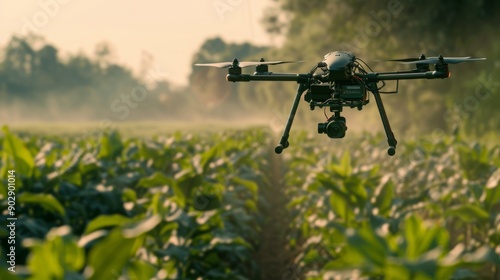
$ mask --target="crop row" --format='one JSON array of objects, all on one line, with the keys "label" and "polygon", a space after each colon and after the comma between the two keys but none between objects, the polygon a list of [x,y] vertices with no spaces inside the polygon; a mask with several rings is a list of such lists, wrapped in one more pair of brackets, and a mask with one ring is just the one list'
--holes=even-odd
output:
[{"label": "crop row", "polygon": [[[390,158],[376,149],[383,151],[385,143],[372,137],[367,137],[355,144],[346,144],[342,146],[324,146],[303,135],[293,142],[301,143],[300,147],[290,151],[286,160],[289,174],[286,178],[289,207],[293,217],[292,230],[289,236],[290,246],[299,250],[287,274],[315,279],[356,279],[361,276],[388,279],[499,279],[500,272],[500,147],[489,148],[478,144],[468,144],[457,136],[399,144],[399,156]],[[294,174],[306,174],[301,177]]]},{"label": "crop row", "polygon": [[[259,187],[265,187],[267,182],[261,171],[267,165],[263,150],[265,138],[260,132],[234,133],[215,135],[196,136],[178,133],[168,137],[159,137],[147,140],[122,138],[115,132],[91,139],[48,137],[25,137],[21,139],[4,128],[1,170],[2,178],[6,178],[8,171],[15,170],[17,177],[15,214],[16,218],[16,275],[36,279],[118,279],[125,275],[129,279],[198,279],[202,277],[212,279],[247,279],[256,277],[258,269],[252,255],[259,243],[258,236],[262,218],[258,212],[258,205],[265,203],[259,196]],[[8,216],[6,179],[0,187],[2,220]],[[0,269],[0,279],[15,277]],[[5,258],[7,245],[3,242],[1,258]],[[2,226],[0,233],[3,240],[8,233]]]}]

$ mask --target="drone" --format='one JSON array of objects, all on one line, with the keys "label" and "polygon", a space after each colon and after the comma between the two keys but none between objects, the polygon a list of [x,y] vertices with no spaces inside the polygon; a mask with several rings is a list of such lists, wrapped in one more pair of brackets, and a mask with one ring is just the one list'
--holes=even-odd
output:
[{"label": "drone", "polygon": [[[289,145],[288,139],[291,128],[301,97],[305,93],[304,98],[311,110],[318,108],[324,108],[327,121],[318,124],[318,134],[325,134],[331,138],[344,138],[347,130],[346,119],[340,115],[344,107],[361,109],[370,102],[368,92],[373,93],[386,135],[389,147],[387,151],[389,156],[394,156],[396,152],[397,141],[391,128],[381,97],[382,93],[391,94],[398,93],[399,80],[422,79],[445,79],[451,76],[448,68],[449,64],[484,60],[487,58],[457,57],[444,57],[440,55],[436,57],[427,57],[423,54],[416,58],[391,59],[386,61],[398,62],[404,64],[415,64],[415,69],[402,71],[382,72],[375,72],[362,60],[349,52],[341,51],[334,51],[325,55],[323,60],[319,62],[307,73],[302,74],[288,73],[277,73],[269,72],[268,66],[289,63],[300,62],[302,61],[271,61],[267,62],[262,58],[257,62],[239,62],[236,58],[231,62],[195,64],[197,66],[206,66],[220,68],[228,68],[227,82],[272,81],[292,81],[298,83],[296,94],[285,128],[278,144],[275,148],[276,154],[281,154]],[[386,84],[385,81],[396,81],[396,89],[392,91],[381,91]],[[242,74],[242,68],[256,66],[256,71],[252,74]],[[326,114],[327,108],[332,113],[330,117]],[[430,70],[430,64],[434,66],[434,70]]]}]

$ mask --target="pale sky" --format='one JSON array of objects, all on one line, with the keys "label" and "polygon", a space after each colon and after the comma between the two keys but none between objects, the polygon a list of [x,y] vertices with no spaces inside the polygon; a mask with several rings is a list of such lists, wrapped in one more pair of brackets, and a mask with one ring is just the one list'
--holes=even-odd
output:
[{"label": "pale sky", "polygon": [[13,34],[24,35],[29,31],[34,31],[62,51],[62,56],[69,53],[74,54],[81,51],[88,55],[92,55],[97,43],[109,42],[116,54],[116,62],[123,64],[137,72],[144,50],[155,58],[156,72],[162,72],[164,77],[175,85],[187,85],[187,77],[190,71],[192,56],[207,38],[220,36],[226,41],[240,43],[246,41],[259,45],[270,45],[270,38],[263,29],[261,23],[264,9],[272,5],[272,0],[146,0],[142,1],[116,0],[0,0],[0,47],[4,46]]}]

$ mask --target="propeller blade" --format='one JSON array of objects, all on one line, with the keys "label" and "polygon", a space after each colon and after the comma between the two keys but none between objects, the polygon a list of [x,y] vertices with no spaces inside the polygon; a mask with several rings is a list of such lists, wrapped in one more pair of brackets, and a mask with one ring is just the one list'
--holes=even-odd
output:
[{"label": "propeller blade", "polygon": [[[433,61],[438,59],[440,57],[428,57],[424,58],[409,58],[397,59],[379,60],[380,61],[387,61],[400,62],[404,64],[423,63],[433,63],[431,62],[427,62],[428,60]],[[466,57],[444,57],[445,60],[467,59],[471,57],[470,56]],[[435,63],[438,61],[434,62]]]},{"label": "propeller blade", "polygon": [[271,61],[267,62],[240,62],[240,67],[245,68],[245,67],[261,65],[274,65],[292,63],[301,62],[303,61]]},{"label": "propeller blade", "polygon": [[[451,64],[455,64],[463,62],[467,62],[476,61],[486,60],[486,58],[481,58],[461,57],[444,57],[443,59],[444,63]],[[429,64],[434,64],[439,62],[439,58],[435,57],[431,57],[433,58],[429,58],[422,60],[410,62],[403,62],[403,64],[414,64],[418,63]]]},{"label": "propeller blade", "polygon": [[[301,61],[279,61],[259,62],[254,62],[242,61],[244,62],[239,62],[239,67],[243,68],[252,66],[263,65],[274,65],[290,63],[303,62]],[[197,66],[204,66],[208,67],[225,68],[231,67],[233,64],[233,62],[221,62],[217,63],[198,63],[194,65]]]},{"label": "propeller blade", "polygon": [[227,68],[231,66],[232,66],[232,62],[222,62],[218,63],[198,63],[194,65],[197,66],[210,67],[223,68]]},{"label": "propeller blade", "polygon": [[392,59],[378,60],[375,61],[383,61],[400,62],[408,62],[412,61],[419,60],[419,58],[404,58],[402,59]]}]

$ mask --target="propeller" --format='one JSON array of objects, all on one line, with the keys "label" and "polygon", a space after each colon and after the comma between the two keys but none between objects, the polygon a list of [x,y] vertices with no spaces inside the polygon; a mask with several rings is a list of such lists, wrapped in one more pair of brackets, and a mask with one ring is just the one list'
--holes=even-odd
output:
[{"label": "propeller", "polygon": [[422,54],[419,58],[409,58],[397,59],[381,60],[384,61],[388,61],[399,62],[403,64],[433,64],[437,63],[442,59],[443,62],[449,64],[454,64],[464,62],[475,61],[486,60],[486,58],[473,58],[469,56],[463,57],[444,57],[440,56],[436,57],[426,57]]},{"label": "propeller", "polygon": [[245,67],[261,65],[274,65],[283,64],[294,63],[303,62],[301,61],[272,61],[268,62],[242,62],[240,63],[240,67],[244,68]]},{"label": "propeller", "polygon": [[426,59],[408,62],[401,62],[404,64],[414,64],[418,63],[427,64],[435,64],[441,61],[442,58],[443,63],[450,64],[455,64],[463,62],[479,61],[486,60],[486,58],[481,58],[461,57],[442,57],[444,58],[436,57],[431,57]]},{"label": "propeller", "polygon": [[250,67],[248,66],[267,65],[274,65],[290,63],[302,62],[300,61],[283,61],[255,62],[249,62],[247,61],[239,62],[235,59],[233,62],[229,62],[211,63],[198,63],[194,65],[197,66],[203,66],[221,68],[226,68],[230,67],[234,65],[237,65],[241,68]]}]

